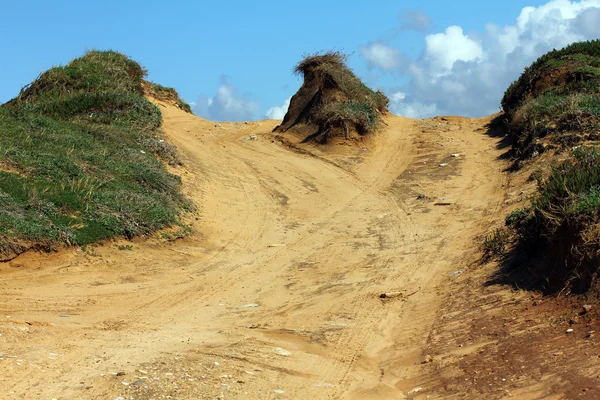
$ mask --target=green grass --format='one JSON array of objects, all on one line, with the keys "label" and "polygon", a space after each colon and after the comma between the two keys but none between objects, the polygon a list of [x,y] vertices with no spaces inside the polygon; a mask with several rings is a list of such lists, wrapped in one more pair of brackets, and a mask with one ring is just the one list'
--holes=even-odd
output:
[{"label": "green grass", "polygon": [[59,244],[82,245],[117,236],[131,237],[148,234],[169,225],[180,224],[180,214],[191,207],[180,193],[180,178],[166,171],[164,162],[178,164],[177,154],[161,137],[161,112],[143,97],[142,82],[145,72],[141,65],[114,51],[92,51],[66,65],[52,68],[22,90],[18,97],[0,107],[0,242],[33,242],[51,247]]},{"label": "green grass", "polygon": [[484,240],[483,250],[484,254],[484,259],[489,259],[496,256],[500,256],[504,254],[506,249],[507,243],[509,240],[510,235],[505,228],[498,228],[491,234],[487,236]]},{"label": "green grass", "polygon": [[600,151],[596,148],[581,148],[575,150],[573,154],[574,158],[565,162],[560,166],[554,169],[550,177],[540,184],[537,197],[532,204],[532,210],[536,218],[541,221],[545,233],[551,235],[557,227],[569,222],[589,218],[596,218],[600,208],[600,203],[598,193],[600,186]]},{"label": "green grass", "polygon": [[510,126],[513,136],[515,148],[524,155],[530,154],[536,140],[551,135],[551,141],[564,146],[573,146],[585,140],[597,140],[600,124],[600,94],[572,93],[568,95],[561,95],[554,92],[548,92],[527,102],[516,111],[511,119]]},{"label": "green grass", "polygon": [[590,41],[577,42],[559,50],[554,50],[545,54],[536,60],[531,66],[527,67],[517,81],[513,82],[506,91],[503,97],[502,106],[505,112],[510,113],[521,105],[526,99],[538,79],[551,70],[569,64],[574,65],[574,69],[587,66],[596,67],[600,67],[600,40],[594,40]]},{"label": "green grass", "polygon": [[325,129],[329,127],[343,126],[347,130],[351,127],[355,128],[359,134],[365,134],[375,129],[380,121],[379,113],[369,104],[365,102],[361,103],[357,103],[349,102],[328,103],[320,107],[314,118],[314,122]]},{"label": "green grass", "polygon": [[520,78],[511,84],[505,93],[501,103],[508,122],[509,134],[513,137],[515,149],[520,156],[527,156],[534,153],[536,140],[550,135],[549,140],[560,145],[571,146],[585,140],[597,139],[600,123],[600,40],[575,43],[563,49],[551,51],[540,58],[524,71]]},{"label": "green grass", "polygon": [[521,245],[535,265],[534,271],[550,286],[559,289],[567,285],[576,287],[583,291],[587,290],[600,272],[600,189],[600,149],[593,147],[586,147],[574,150],[573,157],[554,169],[547,179],[539,181],[538,191],[527,208],[517,210],[507,217],[507,225],[513,229],[517,236]]}]

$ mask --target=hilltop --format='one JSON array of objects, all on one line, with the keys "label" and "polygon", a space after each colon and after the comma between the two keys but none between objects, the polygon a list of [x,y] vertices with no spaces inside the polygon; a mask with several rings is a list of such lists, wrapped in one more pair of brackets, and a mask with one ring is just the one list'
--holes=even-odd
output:
[{"label": "hilltop", "polygon": [[[0,258],[10,258],[30,248],[51,249],[61,245],[85,245],[116,236],[132,237],[147,234],[169,225],[180,224],[180,214],[191,207],[180,193],[181,179],[167,170],[166,164],[179,165],[176,149],[163,139],[161,111],[144,97],[145,71],[138,63],[119,53],[111,51],[91,51],[65,65],[49,69],[24,88],[18,96],[0,107]],[[153,85],[175,101],[182,103],[174,91]]]}]

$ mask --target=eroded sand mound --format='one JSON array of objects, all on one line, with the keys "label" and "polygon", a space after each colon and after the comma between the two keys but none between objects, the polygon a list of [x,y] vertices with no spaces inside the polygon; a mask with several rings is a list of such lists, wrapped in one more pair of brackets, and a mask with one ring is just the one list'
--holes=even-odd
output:
[{"label": "eroded sand mound", "polygon": [[287,112],[281,125],[274,130],[280,132],[285,132],[293,128],[305,134],[309,138],[324,142],[335,136],[343,136],[348,138],[352,135],[365,135],[376,130],[381,122],[381,115],[387,111],[388,100],[386,96],[379,91],[375,92],[366,86],[345,64],[345,56],[340,53],[328,53],[308,56],[296,66],[295,72],[303,76],[304,82],[302,86],[292,98]]}]

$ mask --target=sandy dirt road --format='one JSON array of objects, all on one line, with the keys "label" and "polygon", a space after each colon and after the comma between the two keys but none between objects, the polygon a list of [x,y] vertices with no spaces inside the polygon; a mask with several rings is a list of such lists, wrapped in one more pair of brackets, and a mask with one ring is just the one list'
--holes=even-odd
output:
[{"label": "sandy dirt road", "polygon": [[[401,399],[416,396],[408,393],[419,384],[420,364],[426,341],[446,292],[445,281],[475,259],[479,244],[473,239],[488,230],[499,217],[505,181],[498,140],[485,134],[486,119],[439,118],[421,121],[387,117],[387,127],[370,144],[323,149],[301,144],[288,146],[270,133],[276,121],[214,124],[161,103],[168,140],[178,147],[186,166],[174,171],[182,176],[185,192],[198,208],[191,235],[175,242],[156,238],[131,244],[124,242],[46,255],[30,253],[0,265],[0,398],[13,399],[161,399],[240,398],[249,399]],[[381,293],[400,292],[396,297],[380,299]]]}]

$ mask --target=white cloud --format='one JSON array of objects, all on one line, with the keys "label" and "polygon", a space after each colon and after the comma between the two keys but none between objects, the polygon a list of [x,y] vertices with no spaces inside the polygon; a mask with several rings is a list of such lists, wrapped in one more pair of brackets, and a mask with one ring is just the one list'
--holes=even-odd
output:
[{"label": "white cloud", "polygon": [[393,92],[389,97],[392,102],[398,102],[402,101],[406,99],[406,94],[403,92]]},{"label": "white cloud", "polygon": [[283,119],[289,107],[291,99],[291,97],[289,97],[283,104],[282,106],[274,106],[268,109],[265,115],[268,119],[279,120]]},{"label": "white cloud", "polygon": [[258,104],[245,96],[240,94],[236,88],[228,82],[227,78],[221,77],[221,83],[216,94],[210,98],[204,95],[200,95],[193,107],[194,113],[199,116],[214,121],[246,121],[255,119],[258,111]]},{"label": "white cloud", "polygon": [[389,95],[390,101],[390,110],[393,114],[400,115],[410,118],[423,118],[436,113],[437,109],[436,104],[426,104],[415,101],[405,101],[407,98],[406,94],[402,92],[394,92]]},{"label": "white cloud", "polygon": [[427,104],[421,103],[417,101],[412,102],[406,103],[403,102],[394,104],[390,107],[390,111],[394,114],[403,116],[408,118],[419,119],[426,118],[432,115],[437,115],[437,108],[435,104]]},{"label": "white cloud", "polygon": [[[487,25],[484,32],[466,34],[461,27],[452,26],[439,33],[430,34],[425,37],[425,47],[420,57],[398,65],[389,70],[398,72],[410,80],[403,90],[404,98],[396,98],[397,92],[392,92],[390,96],[392,112],[408,116],[431,116],[435,114],[449,114],[471,116],[481,116],[497,112],[502,95],[511,82],[519,77],[523,70],[540,56],[555,48],[561,48],[573,42],[600,38],[600,0],[552,0],[542,6],[523,8],[513,24],[505,26]],[[388,53],[395,54],[396,59],[405,59],[403,54],[393,53],[399,49],[388,48]],[[374,61],[361,52],[370,66]]]},{"label": "white cloud", "polygon": [[483,54],[483,50],[480,44],[463,33],[462,27],[457,26],[452,26],[447,28],[444,33],[432,34],[426,36],[425,41],[425,50],[422,57],[430,64],[430,68],[438,71],[442,74],[448,73],[457,61],[472,61],[480,59]]},{"label": "white cloud", "polygon": [[403,56],[401,51],[390,47],[380,42],[375,42],[364,46],[360,46],[360,53],[368,62],[371,67],[378,67],[385,70],[389,70],[400,67],[403,64],[402,61]]}]

